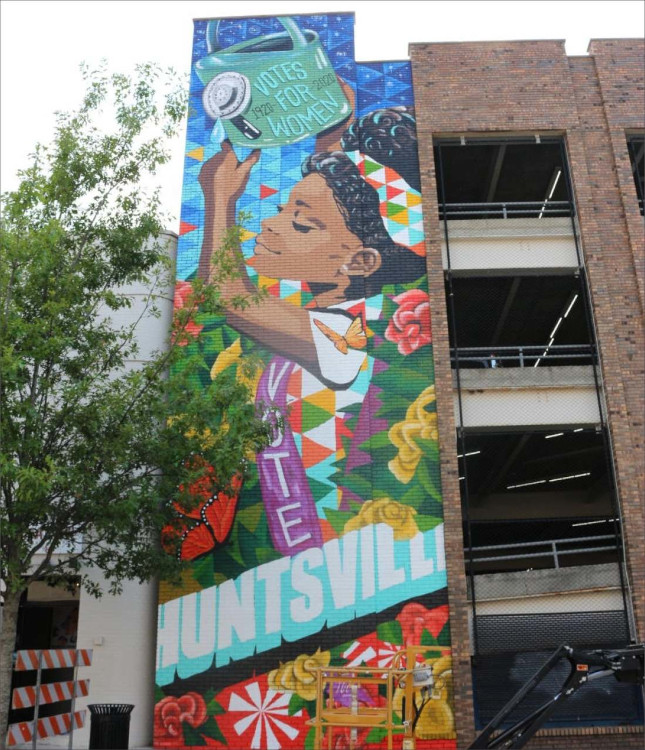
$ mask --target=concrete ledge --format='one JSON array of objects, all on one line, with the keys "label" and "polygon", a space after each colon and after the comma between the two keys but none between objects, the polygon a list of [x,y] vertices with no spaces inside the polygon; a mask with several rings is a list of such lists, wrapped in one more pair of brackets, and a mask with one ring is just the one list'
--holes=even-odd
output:
[{"label": "concrete ledge", "polygon": [[[462,390],[518,389],[547,388],[595,387],[594,375],[592,365],[584,366],[556,366],[533,368],[535,367],[514,367],[489,369],[481,368],[460,370],[460,380]],[[453,371],[453,387],[457,387],[457,373]]]},{"label": "concrete ledge", "polygon": [[492,600],[542,596],[547,594],[582,591],[605,590],[620,587],[620,576],[617,564],[603,564],[552,569],[476,575],[477,600]]}]

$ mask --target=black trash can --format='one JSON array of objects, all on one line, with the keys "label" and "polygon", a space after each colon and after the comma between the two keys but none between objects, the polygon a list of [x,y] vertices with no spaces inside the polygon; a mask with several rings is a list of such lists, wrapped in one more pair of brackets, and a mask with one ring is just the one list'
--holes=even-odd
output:
[{"label": "black trash can", "polygon": [[89,750],[126,750],[129,746],[129,737],[130,715],[134,708],[133,704],[88,704],[91,715],[90,742]]}]

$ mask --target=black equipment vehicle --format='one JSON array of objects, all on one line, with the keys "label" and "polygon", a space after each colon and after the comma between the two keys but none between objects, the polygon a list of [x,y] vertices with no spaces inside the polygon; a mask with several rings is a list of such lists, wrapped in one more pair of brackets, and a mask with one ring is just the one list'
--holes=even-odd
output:
[{"label": "black equipment vehicle", "polygon": [[[614,649],[579,649],[563,644],[557,649],[540,669],[500,711],[489,723],[470,746],[467,750],[475,750],[487,748],[503,748],[514,749],[524,747],[537,731],[548,719],[560,704],[589,682],[611,676],[621,682],[643,686],[644,676],[645,648],[643,644],[631,645]],[[571,668],[569,675],[560,690],[541,706],[508,728],[499,730],[505,720],[518,706],[521,702],[546,676],[561,658],[566,658]]]}]

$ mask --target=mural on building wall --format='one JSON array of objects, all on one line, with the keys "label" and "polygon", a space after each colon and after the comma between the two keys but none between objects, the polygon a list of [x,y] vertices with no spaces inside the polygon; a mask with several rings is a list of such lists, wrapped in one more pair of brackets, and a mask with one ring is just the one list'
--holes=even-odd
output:
[{"label": "mural on building wall", "polygon": [[[203,379],[239,365],[241,356],[254,353],[264,364],[250,381],[257,403],[275,403],[288,417],[272,445],[254,457],[248,478],[228,496],[203,486],[193,488],[205,499],[199,510],[186,515],[181,557],[192,562],[180,588],[161,583],[158,629],[155,747],[312,748],[316,687],[314,667],[332,664],[386,666],[405,644],[427,645],[426,660],[433,665],[435,687],[417,725],[418,747],[453,748],[455,735],[451,701],[451,664],[430,318],[410,66],[407,62],[355,64],[352,14],[196,21],[175,304],[180,307],[193,278],[210,274],[210,260],[225,229],[246,214],[240,258],[241,276],[226,283],[227,296],[259,287],[268,291],[260,302],[222,317],[196,316],[187,350],[198,349],[209,361]],[[381,747],[384,733],[376,729],[358,738],[362,747]],[[376,706],[385,696],[365,692],[357,700]],[[341,729],[335,747],[350,747]]]}]

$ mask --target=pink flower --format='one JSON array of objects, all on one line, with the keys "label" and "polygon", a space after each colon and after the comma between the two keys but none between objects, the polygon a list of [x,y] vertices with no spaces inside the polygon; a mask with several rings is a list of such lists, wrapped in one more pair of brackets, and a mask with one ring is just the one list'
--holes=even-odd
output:
[{"label": "pink flower", "polygon": [[415,289],[402,293],[392,299],[400,306],[392,317],[385,332],[385,338],[398,346],[398,350],[402,355],[407,355],[432,341],[429,299],[427,293],[421,290]]},{"label": "pink flower", "polygon": [[194,692],[189,692],[179,698],[168,696],[156,704],[154,714],[154,744],[156,748],[176,748],[184,745],[183,726],[184,722],[195,728],[204,723],[207,717],[206,705],[202,696]]},{"label": "pink flower", "polygon": [[[173,310],[177,311],[183,308],[191,302],[190,298],[193,292],[192,286],[189,282],[181,281],[177,281],[175,286]],[[196,324],[194,321],[189,319],[184,328],[185,334],[195,337],[202,331],[203,325]],[[181,346],[185,346],[188,342],[182,335],[177,343]]]}]

